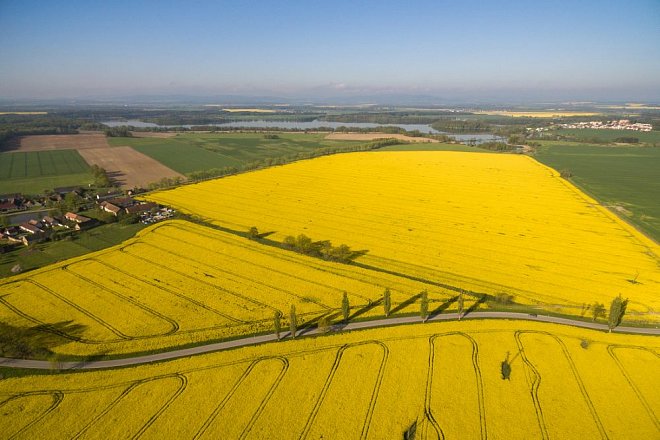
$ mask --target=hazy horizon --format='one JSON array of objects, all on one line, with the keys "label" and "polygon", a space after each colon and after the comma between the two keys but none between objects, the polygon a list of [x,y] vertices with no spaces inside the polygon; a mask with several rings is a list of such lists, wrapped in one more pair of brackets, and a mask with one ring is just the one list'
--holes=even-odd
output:
[{"label": "hazy horizon", "polygon": [[424,96],[447,102],[514,102],[580,100],[659,102],[660,96],[660,2],[638,0],[626,3],[593,1],[540,3],[508,2],[484,5],[480,2],[366,2],[355,4],[342,1],[329,3],[305,2],[150,2],[72,2],[47,4],[31,1],[4,1],[0,3],[0,44],[4,55],[0,70],[0,99],[31,99],[182,95],[193,96],[230,95],[350,101],[365,97]]}]

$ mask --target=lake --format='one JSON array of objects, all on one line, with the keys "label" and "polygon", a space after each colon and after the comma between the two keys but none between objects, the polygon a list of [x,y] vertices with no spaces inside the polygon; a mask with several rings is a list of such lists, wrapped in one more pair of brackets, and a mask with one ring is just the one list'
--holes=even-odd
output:
[{"label": "lake", "polygon": [[[353,128],[375,128],[384,126],[397,127],[409,131],[418,131],[422,133],[433,134],[445,134],[454,138],[461,142],[465,142],[474,140],[477,144],[492,141],[504,141],[504,138],[496,136],[490,133],[470,134],[455,134],[443,132],[436,130],[429,125],[423,124],[385,124],[363,123],[334,122],[317,120],[308,122],[304,122],[251,120],[252,121],[237,121],[225,123],[213,124],[193,124],[196,126],[205,126],[223,128],[267,128],[284,129],[305,130],[318,129],[323,127],[334,128],[344,127]],[[103,121],[102,123],[108,127],[131,126],[138,128],[173,128],[178,127],[191,128],[193,125],[160,125],[139,120],[127,120],[123,121]]]}]

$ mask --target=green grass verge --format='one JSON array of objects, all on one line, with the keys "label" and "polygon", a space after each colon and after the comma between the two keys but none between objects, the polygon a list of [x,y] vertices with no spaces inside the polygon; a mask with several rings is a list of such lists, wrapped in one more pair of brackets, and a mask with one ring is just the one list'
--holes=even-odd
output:
[{"label": "green grass verge", "polygon": [[85,185],[94,181],[90,168],[84,160],[76,150],[59,150],[57,151],[20,152],[10,152],[0,153],[0,193],[6,193],[19,192],[27,194],[43,193],[43,190],[63,186]]},{"label": "green grass verge", "polygon": [[263,133],[183,133],[171,138],[108,138],[110,145],[115,146],[128,145],[148,156],[181,173],[187,173],[215,168],[238,166],[263,159],[283,157],[326,147],[357,145],[364,143],[357,141],[325,140],[326,133],[278,133],[276,139],[266,139]]},{"label": "green grass verge", "polygon": [[660,148],[631,146],[607,146],[566,142],[555,142],[545,141],[542,147],[537,147],[536,159],[543,163],[560,171],[567,170],[573,174],[570,180],[582,189],[644,232],[656,241],[660,241]]},{"label": "green grass verge", "polygon": [[67,259],[75,257],[116,245],[132,237],[140,230],[147,226],[140,223],[129,225],[121,225],[117,223],[112,223],[94,228],[74,235],[72,240],[63,240],[36,244],[33,250],[22,246],[8,253],[0,255],[0,277],[7,277],[13,275],[10,271],[14,265],[20,264],[24,272],[42,267]]}]

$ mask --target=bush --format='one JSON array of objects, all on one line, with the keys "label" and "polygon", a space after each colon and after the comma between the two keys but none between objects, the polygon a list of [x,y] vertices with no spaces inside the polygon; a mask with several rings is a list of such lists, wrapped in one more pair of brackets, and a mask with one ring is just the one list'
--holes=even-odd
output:
[{"label": "bush", "polygon": [[507,305],[513,303],[514,296],[503,292],[500,292],[495,295],[495,302],[502,305]]}]

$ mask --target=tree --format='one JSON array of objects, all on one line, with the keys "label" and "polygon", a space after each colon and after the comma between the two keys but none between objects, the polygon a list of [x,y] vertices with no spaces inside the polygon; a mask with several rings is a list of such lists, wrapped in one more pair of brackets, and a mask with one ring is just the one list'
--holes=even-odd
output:
[{"label": "tree", "polygon": [[64,198],[64,205],[68,211],[77,211],[83,205],[84,201],[81,196],[73,191],[66,194]]},{"label": "tree", "polygon": [[248,238],[253,239],[253,240],[259,238],[259,232],[256,226],[252,226],[248,231]]},{"label": "tree", "polygon": [[460,320],[462,316],[464,307],[464,302],[463,293],[462,289],[459,294],[457,299],[458,315],[458,319]]},{"label": "tree", "polygon": [[321,316],[318,322],[318,330],[322,333],[326,333],[331,330],[330,329],[331,321],[329,316],[328,315],[325,315]]},{"label": "tree", "polygon": [[348,300],[347,292],[343,291],[342,306],[342,313],[344,321],[347,322],[349,317],[350,309],[349,298]]},{"label": "tree", "polygon": [[622,298],[620,294],[613,299],[610,308],[608,322],[608,328],[610,332],[619,325],[624,315],[628,300]]},{"label": "tree", "polygon": [[297,330],[297,319],[295,305],[291,305],[290,314],[290,331],[292,338],[295,338]]},{"label": "tree", "polygon": [[605,312],[605,308],[603,304],[595,302],[591,307],[592,311],[593,321],[595,322],[599,317],[604,316]]},{"label": "tree", "polygon": [[420,316],[422,319],[425,323],[428,317],[428,309],[429,305],[428,294],[426,290],[425,290],[421,292],[420,311]]},{"label": "tree", "polygon": [[274,314],[274,328],[277,339],[280,340],[281,324],[281,312],[279,311],[275,311]]},{"label": "tree", "polygon": [[391,294],[389,288],[386,288],[383,294],[383,305],[385,316],[388,317],[390,313],[391,307]]}]

